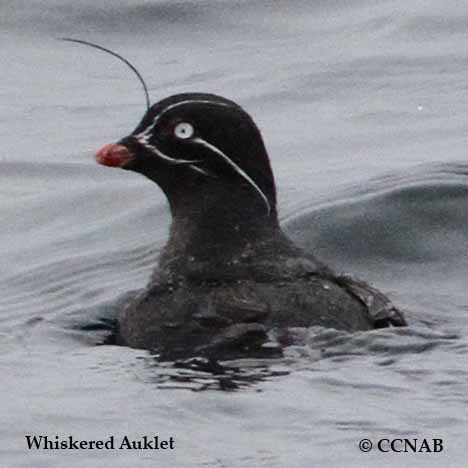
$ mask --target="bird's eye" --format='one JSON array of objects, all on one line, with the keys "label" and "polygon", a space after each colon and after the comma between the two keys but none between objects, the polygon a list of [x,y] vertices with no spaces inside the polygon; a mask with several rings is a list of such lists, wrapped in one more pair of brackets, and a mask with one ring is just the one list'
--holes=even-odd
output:
[{"label": "bird's eye", "polygon": [[174,134],[177,138],[182,139],[187,139],[192,137],[194,133],[194,129],[192,125],[190,123],[184,122],[180,122],[182,123],[177,124],[174,129]]}]

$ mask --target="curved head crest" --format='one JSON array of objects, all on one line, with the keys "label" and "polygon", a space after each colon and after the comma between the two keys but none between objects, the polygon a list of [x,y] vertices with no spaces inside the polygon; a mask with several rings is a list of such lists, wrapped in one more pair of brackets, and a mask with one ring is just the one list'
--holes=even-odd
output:
[{"label": "curved head crest", "polygon": [[115,52],[100,45],[88,41],[72,38],[64,37],[59,40],[70,42],[72,42],[89,46],[105,52],[119,59],[127,65],[135,74],[142,85],[145,95],[146,105],[147,111],[150,107],[150,100],[147,86],[143,78],[139,72],[134,65],[122,56]]},{"label": "curved head crest", "polygon": [[[154,132],[158,124],[164,116],[174,111],[196,105],[208,106],[212,108],[227,108],[243,112],[244,118],[251,119],[237,104],[222,97],[209,94],[197,93],[189,93],[170,97],[163,100],[151,107],[148,89],[143,77],[132,63],[119,54],[103,46],[81,39],[64,37],[59,40],[81,44],[103,51],[117,58],[127,65],[137,77],[143,87],[147,109],[145,116],[137,129],[131,136],[142,147],[156,158],[170,165],[186,165],[192,170],[206,177],[216,177],[211,170],[203,166],[203,161],[198,159],[179,157],[165,153],[154,139]],[[198,135],[192,122],[180,120],[172,129],[172,136],[185,144],[190,144],[194,147],[203,148],[220,161],[223,165],[228,167],[249,185],[253,191],[263,202],[267,215],[271,214],[272,206],[266,193],[249,170],[245,169],[229,154],[213,141]],[[128,168],[129,163],[135,159],[123,145],[107,145],[98,152],[97,159],[101,164]]]}]

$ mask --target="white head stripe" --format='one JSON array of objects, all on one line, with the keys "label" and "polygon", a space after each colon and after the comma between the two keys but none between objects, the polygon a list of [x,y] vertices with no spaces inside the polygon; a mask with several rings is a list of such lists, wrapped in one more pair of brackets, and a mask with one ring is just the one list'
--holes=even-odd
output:
[{"label": "white head stripe", "polygon": [[197,172],[198,172],[204,175],[205,176],[213,178],[215,178],[217,177],[213,174],[204,169],[201,168],[194,164],[190,164],[189,167]]},{"label": "white head stripe", "polygon": [[234,107],[234,105],[227,103],[208,100],[198,99],[190,99],[182,101],[170,105],[163,109],[160,113],[155,116],[152,123],[142,131],[138,134],[134,136],[137,138],[146,137],[150,135],[151,132],[154,128],[159,120],[164,114],[173,109],[180,106],[187,104],[195,103],[211,105],[225,107]]},{"label": "white head stripe", "polygon": [[193,142],[204,146],[212,151],[219,156],[239,174],[245,180],[249,183],[260,196],[265,204],[267,209],[267,214],[269,215],[271,211],[271,207],[267,197],[264,193],[248,174],[229,158],[228,156],[215,146],[211,144],[203,139],[197,137],[191,140]]},{"label": "white head stripe", "polygon": [[200,160],[189,160],[172,158],[161,151],[155,146],[148,143],[147,139],[143,138],[138,138],[137,140],[140,144],[151,152],[155,154],[162,159],[171,164],[190,164],[200,162]]}]

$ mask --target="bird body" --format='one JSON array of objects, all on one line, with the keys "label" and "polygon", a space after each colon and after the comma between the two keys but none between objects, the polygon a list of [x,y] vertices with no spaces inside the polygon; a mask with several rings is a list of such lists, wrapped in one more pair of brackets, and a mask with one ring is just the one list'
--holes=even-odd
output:
[{"label": "bird body", "polygon": [[250,116],[237,104],[219,96],[199,93],[186,93],[169,97],[152,106],[134,131],[116,144],[106,145],[97,154],[97,161],[104,165],[136,171],[156,182],[166,195],[173,218],[168,241],[161,255],[159,264],[145,289],[122,311],[119,321],[119,343],[138,348],[181,355],[194,352],[209,354],[229,349],[258,350],[275,334],[287,342],[284,331],[292,327],[307,327],[316,325],[350,331],[367,330],[377,327],[406,324],[403,316],[382,293],[361,281],[339,275],[293,244],[282,231],[278,221],[275,184],[267,152],[260,132]]},{"label": "bird body", "polygon": [[223,261],[200,261],[193,257],[177,264],[157,269],[146,289],[121,314],[119,328],[120,341],[133,347],[157,350],[166,354],[181,355],[188,349],[199,353],[203,351],[217,352],[228,351],[238,347],[255,348],[267,341],[269,330],[285,330],[290,327],[305,327],[316,325],[351,331],[373,329],[373,322],[364,303],[340,285],[333,274],[321,264],[294,251],[285,252],[284,246],[277,249],[272,245],[265,249],[270,252],[258,252],[253,244],[246,244],[244,251],[237,256]]}]

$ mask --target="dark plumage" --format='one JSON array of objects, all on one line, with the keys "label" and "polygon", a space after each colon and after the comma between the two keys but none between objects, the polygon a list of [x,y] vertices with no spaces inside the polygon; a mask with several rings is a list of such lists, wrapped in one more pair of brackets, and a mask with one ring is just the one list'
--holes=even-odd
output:
[{"label": "dark plumage", "polygon": [[169,97],[152,106],[134,131],[118,143],[103,147],[97,154],[97,160],[102,164],[140,172],[158,184],[167,196],[173,218],[168,241],[161,255],[159,267],[154,273],[146,289],[126,307],[119,319],[119,343],[176,355],[195,353],[215,354],[225,350],[258,350],[266,341],[269,330],[279,330],[278,336],[286,341],[284,330],[290,327],[304,327],[318,325],[351,331],[372,329],[377,327],[406,325],[403,316],[382,293],[357,280],[336,275],[333,271],[294,245],[283,233],[278,222],[274,179],[265,147],[260,132],[248,114],[235,103],[215,95],[190,93]]}]

